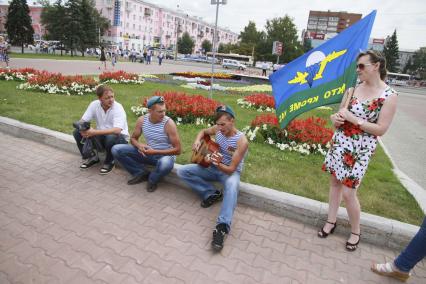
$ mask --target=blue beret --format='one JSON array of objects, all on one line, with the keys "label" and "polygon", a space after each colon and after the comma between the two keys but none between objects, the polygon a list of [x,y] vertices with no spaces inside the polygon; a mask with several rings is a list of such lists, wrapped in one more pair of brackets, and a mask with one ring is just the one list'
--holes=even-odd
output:
[{"label": "blue beret", "polygon": [[164,103],[164,98],[161,96],[154,96],[150,98],[149,98],[147,102],[147,108],[151,108],[154,104],[160,103]]},{"label": "blue beret", "polygon": [[221,105],[223,106],[219,106],[216,110],[216,113],[220,112],[224,112],[229,114],[230,115],[234,118],[235,118],[235,114],[231,107],[227,105]]}]

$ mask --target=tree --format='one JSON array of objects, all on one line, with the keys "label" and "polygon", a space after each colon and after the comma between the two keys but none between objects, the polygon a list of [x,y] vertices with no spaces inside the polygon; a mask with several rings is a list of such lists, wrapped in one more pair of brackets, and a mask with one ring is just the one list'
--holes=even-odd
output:
[{"label": "tree", "polygon": [[386,65],[387,69],[391,72],[397,72],[398,70],[398,65],[399,51],[396,30],[394,30],[394,32],[391,37],[388,37],[385,44],[383,52],[386,59]]},{"label": "tree", "polygon": [[266,42],[262,50],[263,56],[270,61],[272,61],[276,58],[272,54],[272,49],[273,41],[279,41],[283,43],[283,54],[280,58],[280,62],[287,63],[298,57],[304,53],[301,43],[298,40],[297,29],[291,18],[287,14],[283,17],[275,18],[271,20],[267,20],[265,28],[267,36],[266,38]]},{"label": "tree", "polygon": [[57,0],[53,6],[51,6],[48,1],[43,4],[44,8],[41,15],[41,20],[47,31],[47,38],[53,40],[60,40],[70,51],[72,56],[75,49],[81,50],[83,57],[86,48],[100,45],[100,37],[109,27],[109,21],[99,13],[95,7],[93,0],[70,0],[64,5],[62,4],[62,0]]},{"label": "tree", "polygon": [[184,32],[181,38],[178,39],[178,52],[184,54],[192,54],[192,52],[194,45],[195,45],[193,40],[190,36],[188,32]]},{"label": "tree", "polygon": [[[56,40],[60,41],[60,45],[62,46],[65,40],[66,36],[65,22],[63,22],[67,19],[66,8],[62,4],[62,0],[57,0],[52,7],[49,2],[43,3],[43,9],[41,15],[41,22],[45,27],[47,32],[46,37],[49,40]],[[63,51],[61,47],[61,56]]]},{"label": "tree", "polygon": [[262,33],[261,31],[257,31],[255,22],[249,21],[249,23],[244,29],[241,33],[240,31],[239,39],[241,40],[241,43],[251,44],[252,45],[256,45],[262,37]]},{"label": "tree", "polygon": [[212,43],[207,39],[205,39],[202,43],[202,45],[201,46],[205,53],[212,51]]},{"label": "tree", "polygon": [[423,80],[425,80],[426,78],[426,47],[422,47],[414,53],[413,58],[412,70],[413,72],[414,73]]},{"label": "tree", "polygon": [[312,43],[311,39],[307,38],[305,38],[303,42],[303,49],[305,53],[310,51],[313,47],[312,48]]},{"label": "tree", "polygon": [[33,28],[31,24],[31,18],[29,14],[29,8],[26,0],[13,0],[9,5],[7,18],[6,25],[7,34],[11,44],[21,46],[21,52],[24,53],[24,45],[28,44],[33,42],[33,38],[34,32]]}]

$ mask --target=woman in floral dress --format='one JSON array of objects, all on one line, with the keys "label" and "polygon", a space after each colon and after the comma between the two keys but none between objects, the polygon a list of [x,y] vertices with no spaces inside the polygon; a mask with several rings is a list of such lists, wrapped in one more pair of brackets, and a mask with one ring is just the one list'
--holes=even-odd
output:
[{"label": "woman in floral dress", "polygon": [[[366,171],[377,144],[377,137],[383,135],[390,125],[396,110],[397,100],[397,93],[384,82],[386,75],[386,60],[379,52],[369,50],[358,55],[357,60],[357,71],[358,77],[361,82],[356,88],[347,91],[342,101],[340,110],[331,116],[332,123],[337,128],[332,139],[332,144],[326,156],[323,169],[331,174],[328,217],[327,221],[318,233],[318,237],[325,238],[336,229],[337,213],[342,197],[345,202],[351,228],[351,234],[346,244],[346,250],[355,251],[360,241],[360,206],[357,196],[357,190]],[[351,96],[348,108],[343,107],[347,96]]]}]

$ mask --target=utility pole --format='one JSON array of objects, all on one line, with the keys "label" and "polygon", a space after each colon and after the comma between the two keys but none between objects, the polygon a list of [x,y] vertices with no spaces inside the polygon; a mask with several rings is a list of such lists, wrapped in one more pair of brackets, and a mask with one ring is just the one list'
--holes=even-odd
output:
[{"label": "utility pole", "polygon": [[221,4],[225,5],[227,2],[227,0],[211,0],[211,4],[214,5],[216,5],[216,9],[215,28],[213,38],[213,53],[211,73],[211,81],[209,97],[211,100],[213,96],[213,92],[214,72],[214,68],[216,52],[217,32],[218,15],[219,9],[219,5]]}]

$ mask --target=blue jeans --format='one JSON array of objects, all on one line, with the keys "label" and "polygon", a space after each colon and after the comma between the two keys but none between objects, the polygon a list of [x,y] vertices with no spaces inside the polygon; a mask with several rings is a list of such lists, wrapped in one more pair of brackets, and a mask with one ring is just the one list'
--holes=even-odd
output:
[{"label": "blue jeans", "polygon": [[421,226],[419,230],[401,254],[395,259],[394,263],[397,268],[403,272],[408,272],[420,261],[426,256],[426,217],[425,217]]},{"label": "blue jeans", "polygon": [[226,224],[229,232],[231,224],[235,207],[236,207],[240,180],[240,173],[237,171],[230,175],[224,173],[214,166],[213,165],[207,168],[205,168],[195,164],[187,164],[178,169],[177,174],[193,191],[199,195],[203,201],[216,192],[216,188],[209,182],[218,181],[223,185],[223,200],[221,209],[217,220],[217,224],[224,223]]},{"label": "blue jeans", "polygon": [[[117,144],[126,144],[128,143],[124,136],[122,135],[110,134],[112,135],[101,135],[97,136],[102,144],[104,148],[106,153],[105,164],[110,164],[114,159],[111,152],[112,147]],[[83,144],[79,143],[82,139],[82,137],[80,133],[76,128],[73,133],[73,135],[76,141],[78,149],[79,149],[80,153],[82,153]]]},{"label": "blue jeans", "polygon": [[141,175],[148,172],[146,169],[146,165],[155,166],[155,170],[150,173],[148,181],[153,184],[157,184],[161,179],[172,171],[174,164],[175,159],[174,156],[154,155],[150,155],[144,156],[140,153],[139,153],[137,148],[132,145],[117,145],[112,148],[112,154],[117,161],[133,176]]}]

